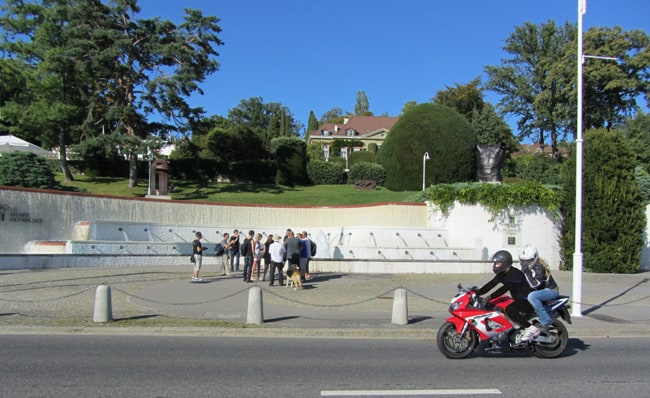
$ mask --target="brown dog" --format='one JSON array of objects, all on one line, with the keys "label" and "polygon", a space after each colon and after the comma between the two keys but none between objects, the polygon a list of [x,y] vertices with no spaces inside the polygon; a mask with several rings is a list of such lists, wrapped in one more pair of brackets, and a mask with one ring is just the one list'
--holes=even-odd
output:
[{"label": "brown dog", "polygon": [[295,263],[289,266],[286,272],[287,276],[287,281],[286,286],[288,287],[293,284],[294,289],[302,289],[302,282],[299,268]]}]

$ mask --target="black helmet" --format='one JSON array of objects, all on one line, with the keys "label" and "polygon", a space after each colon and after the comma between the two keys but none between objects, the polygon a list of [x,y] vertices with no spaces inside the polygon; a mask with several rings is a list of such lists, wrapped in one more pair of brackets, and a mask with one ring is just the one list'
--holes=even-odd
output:
[{"label": "black helmet", "polygon": [[493,265],[493,272],[496,273],[507,272],[512,265],[513,261],[512,255],[508,251],[504,250],[500,250],[495,253],[492,257]]}]

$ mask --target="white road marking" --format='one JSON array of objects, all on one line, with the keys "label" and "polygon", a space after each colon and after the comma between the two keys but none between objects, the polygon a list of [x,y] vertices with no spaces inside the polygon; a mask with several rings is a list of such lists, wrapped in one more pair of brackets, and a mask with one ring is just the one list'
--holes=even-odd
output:
[{"label": "white road marking", "polygon": [[498,389],[436,389],[434,390],[325,390],[321,391],[321,396],[357,397],[360,396],[430,396],[453,395],[485,395],[502,394]]}]

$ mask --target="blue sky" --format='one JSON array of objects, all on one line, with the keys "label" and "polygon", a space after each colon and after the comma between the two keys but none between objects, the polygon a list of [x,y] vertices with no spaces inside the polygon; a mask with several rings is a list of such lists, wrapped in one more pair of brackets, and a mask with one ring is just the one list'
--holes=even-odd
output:
[{"label": "blue sky", "polygon": [[[205,95],[192,97],[192,105],[204,107],[208,115],[225,115],[243,99],[262,97],[265,103],[279,102],[288,107],[296,119],[306,125],[310,110],[318,117],[335,107],[353,113],[358,91],[366,91],[372,113],[398,116],[407,101],[427,102],[439,91],[457,83],[465,84],[479,76],[485,81],[484,66],[499,65],[505,56],[502,47],[514,28],[528,22],[539,24],[550,21],[577,23],[578,0],[468,0],[464,1],[406,0],[138,0],[142,10],[138,18],[158,17],[181,23],[185,8],[201,9],[205,15],[218,16],[223,31],[219,37],[226,43],[218,48],[220,69],[202,84]],[[587,0],[587,13],[583,18],[585,31],[592,26],[620,26],[625,30],[650,30],[650,0]],[[496,103],[499,98],[487,92],[486,100]]]}]

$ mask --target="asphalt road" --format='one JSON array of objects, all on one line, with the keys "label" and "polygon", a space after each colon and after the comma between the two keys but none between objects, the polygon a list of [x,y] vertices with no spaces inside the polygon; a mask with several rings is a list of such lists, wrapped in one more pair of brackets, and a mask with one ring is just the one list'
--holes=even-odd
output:
[{"label": "asphalt road", "polygon": [[231,397],[256,397],[383,396],[473,396],[496,395],[504,397],[539,396],[566,397],[646,397],[650,388],[647,371],[650,342],[649,337],[571,339],[564,357],[551,360],[540,359],[527,355],[489,355],[460,360],[449,360],[440,355],[432,340],[271,338],[65,335],[3,335],[0,351],[4,366],[0,376],[0,397]]}]

